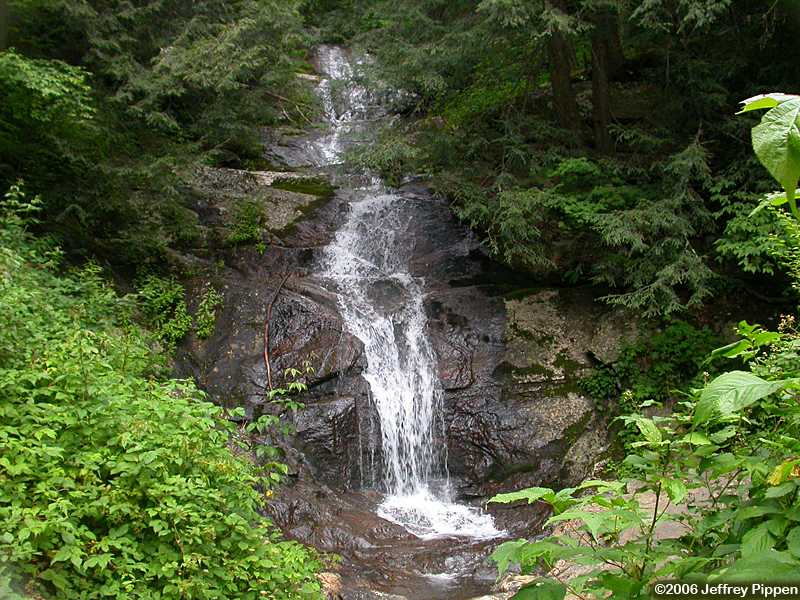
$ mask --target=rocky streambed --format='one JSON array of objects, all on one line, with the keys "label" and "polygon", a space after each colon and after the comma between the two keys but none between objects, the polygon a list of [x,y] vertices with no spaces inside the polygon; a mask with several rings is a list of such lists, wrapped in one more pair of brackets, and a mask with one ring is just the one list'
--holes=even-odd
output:
[{"label": "rocky streambed", "polygon": [[[366,377],[370,367],[364,341],[357,336],[341,310],[348,299],[322,268],[338,233],[374,182],[368,174],[351,173],[330,155],[372,130],[375,113],[368,92],[352,84],[350,99],[358,95],[360,105],[327,106],[331,120],[346,121],[346,127],[328,124],[313,132],[265,135],[265,156],[277,167],[268,172],[207,169],[197,175],[195,185],[196,209],[210,235],[223,240],[235,225],[237,203],[247,201],[259,207],[264,220],[261,243],[221,249],[222,260],[179,256],[203,273],[192,280],[198,299],[210,282],[225,296],[213,336],[205,340],[191,338],[180,351],[179,370],[195,378],[216,402],[245,407],[250,416],[276,410],[265,398],[268,376],[264,358],[266,315],[269,311],[269,365],[276,386],[283,384],[284,369],[312,365],[304,409],[283,416],[293,423],[295,434],[279,440],[291,474],[270,508],[272,518],[291,538],[342,557],[335,586],[341,598],[464,599],[491,592],[497,573],[487,556],[499,542],[538,534],[545,515],[540,507],[484,506],[493,494],[533,485],[567,485],[585,478],[607,447],[606,426],[590,399],[581,394],[576,383],[596,360],[611,361],[625,338],[635,335],[630,315],[595,303],[587,290],[538,287],[491,261],[474,236],[452,214],[445,199],[434,197],[420,181],[410,181],[390,192],[397,236],[406,241],[403,271],[418,286],[425,319],[421,332],[430,348],[441,410],[433,436],[444,452],[454,503],[488,511],[502,535],[486,538],[457,535],[419,537],[400,524],[377,515],[385,497],[383,439],[373,391]],[[368,288],[383,315],[399,314],[405,297],[386,280]],[[320,83],[348,74],[330,56],[353,62],[341,49],[321,48],[319,55]]]}]

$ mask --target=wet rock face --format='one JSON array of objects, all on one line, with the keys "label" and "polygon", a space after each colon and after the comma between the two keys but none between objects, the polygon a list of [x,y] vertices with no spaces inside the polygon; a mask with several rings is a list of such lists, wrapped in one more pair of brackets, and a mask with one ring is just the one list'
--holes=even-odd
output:
[{"label": "wet rock face", "polygon": [[266,316],[271,307],[269,323],[269,360],[273,386],[286,387],[293,379],[285,376],[286,369],[310,366],[315,371],[304,379],[310,391],[303,399],[308,408],[296,414],[296,434],[292,441],[279,440],[287,451],[287,461],[294,472],[311,469],[320,480],[347,486],[360,486],[363,448],[358,431],[370,431],[360,422],[368,404],[368,384],[359,376],[365,366],[362,343],[344,330],[335,295],[323,287],[315,274],[324,248],[331,240],[340,220],[347,199],[342,195],[325,198],[273,188],[275,180],[306,181],[309,177],[301,173],[249,172],[227,169],[203,169],[195,182],[202,224],[219,242],[230,228],[233,203],[241,199],[259,202],[264,210],[263,249],[253,245],[235,246],[216,243],[216,261],[193,257],[180,257],[181,262],[197,264],[204,272],[190,280],[189,309],[194,311],[204,291],[212,285],[225,296],[222,307],[218,309],[214,334],[207,341],[191,337],[178,354],[177,369],[182,376],[193,376],[215,402],[231,406],[244,406],[249,417],[281,410],[267,400],[268,380],[264,353]]},{"label": "wet rock face", "polygon": [[[346,331],[335,296],[321,278],[323,255],[345,213],[349,192],[341,190],[324,202],[307,202],[299,194],[291,212],[282,211],[264,236],[265,251],[250,247],[223,248],[224,264],[216,266],[210,282],[225,295],[213,336],[207,340],[189,339],[183,348],[178,367],[185,376],[194,376],[215,402],[245,407],[250,417],[281,410],[265,398],[268,378],[264,358],[266,315],[269,309],[269,364],[275,388],[288,385],[284,370],[309,365],[315,370],[306,377],[305,409],[283,415],[295,428],[294,436],[270,440],[283,448],[291,479],[268,507],[271,518],[289,537],[343,557],[339,598],[468,598],[489,590],[497,573],[487,555],[503,540],[536,535],[547,517],[546,506],[488,505],[497,527],[508,532],[508,538],[484,541],[450,538],[424,542],[375,514],[381,477],[380,428],[363,373],[367,365],[362,342]],[[487,257],[476,238],[452,215],[446,203],[414,183],[400,190],[414,216],[402,234],[414,237],[411,274],[423,281],[428,328],[444,398],[449,472],[462,501],[478,505],[494,494],[534,485],[568,485],[586,476],[606,444],[605,425],[575,384],[595,360],[610,361],[630,331],[628,315],[596,304],[582,290],[519,290],[523,284]],[[274,198],[265,174],[213,173],[221,204],[207,186],[207,227],[224,228],[228,199],[255,186],[255,196]],[[378,285],[373,291],[390,313],[393,299],[392,285]],[[190,311],[195,309],[209,276],[193,279],[197,293],[190,299]],[[455,581],[421,574],[460,573]],[[314,211],[300,210],[313,203]]]},{"label": "wet rock face", "polygon": [[426,202],[415,230],[417,242],[412,263],[413,275],[424,278],[429,291],[427,298],[429,333],[438,361],[439,377],[445,392],[449,467],[465,496],[488,496],[501,491],[533,485],[567,486],[584,478],[607,446],[606,424],[595,412],[592,401],[580,393],[577,382],[598,362],[612,362],[623,343],[636,337],[635,320],[630,314],[596,303],[588,291],[577,289],[506,290],[521,287],[512,274],[487,258],[476,239],[457,222],[446,206],[431,198],[424,189],[410,185],[404,191]]},{"label": "wet rock face", "polygon": [[[597,304],[582,290],[534,290],[508,295],[509,275],[485,256],[477,240],[455,219],[444,202],[432,197],[423,187],[411,183],[401,190],[418,215],[408,227],[415,240],[411,274],[425,280],[428,331],[438,362],[438,372],[445,398],[449,470],[464,497],[483,496],[528,485],[568,485],[585,476],[607,443],[604,424],[576,384],[596,360],[612,361],[622,342],[636,334],[627,315]],[[309,364],[314,370],[304,402],[306,407],[294,415],[293,470],[308,469],[325,485],[342,488],[371,487],[380,482],[380,429],[362,373],[366,366],[362,343],[344,328],[335,295],[324,288],[319,276],[323,248],[329,243],[343,214],[347,198],[337,195],[307,219],[292,223],[291,230],[262,254],[251,248],[229,249],[225,268],[217,277],[225,297],[214,336],[206,341],[190,340],[180,365],[185,374],[193,374],[217,402],[246,406],[250,415],[275,409],[264,400],[268,380],[264,361],[265,315],[271,303],[270,365],[275,387],[285,386],[284,370]],[[227,185],[240,194],[275,174],[252,175],[211,173],[216,187]],[[384,305],[391,305],[392,289],[375,288]]]},{"label": "wet rock face", "polygon": [[458,469],[464,480],[463,493],[485,496],[504,490],[534,485],[565,486],[575,484],[589,474],[608,444],[605,421],[595,411],[593,402],[579,391],[578,382],[598,360],[611,361],[625,340],[635,337],[629,314],[596,304],[586,291],[571,289],[533,291],[516,299],[486,298],[482,313],[472,311],[483,290],[464,288],[443,298],[437,321],[446,341],[441,352],[443,380],[453,382],[448,394],[451,469]]}]

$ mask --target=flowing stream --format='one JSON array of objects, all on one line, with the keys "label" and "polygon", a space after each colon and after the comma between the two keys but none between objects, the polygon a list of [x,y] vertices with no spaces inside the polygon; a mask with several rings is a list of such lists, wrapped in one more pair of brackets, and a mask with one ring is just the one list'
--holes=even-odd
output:
[{"label": "flowing stream", "polygon": [[[372,449],[380,462],[378,487],[385,493],[377,515],[401,525],[420,538],[462,536],[483,539],[501,536],[488,513],[454,502],[448,479],[441,385],[438,380],[435,355],[427,336],[427,320],[424,306],[425,282],[409,274],[415,241],[407,228],[414,215],[403,195],[388,190],[378,178],[361,173],[349,173],[352,191],[348,215],[325,253],[321,275],[335,288],[342,317],[349,332],[362,341],[368,365],[365,372],[380,429],[380,448]],[[318,165],[323,167],[341,164],[343,151],[360,137],[368,136],[381,109],[371,106],[372,94],[354,80],[354,64],[340,47],[321,47],[319,57],[323,77],[318,88],[331,130],[315,142]]]}]

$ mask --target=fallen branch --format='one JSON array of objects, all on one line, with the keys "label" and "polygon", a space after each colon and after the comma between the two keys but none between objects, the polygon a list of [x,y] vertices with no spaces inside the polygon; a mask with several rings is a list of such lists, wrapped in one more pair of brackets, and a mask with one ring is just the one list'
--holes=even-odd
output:
[{"label": "fallen branch", "polygon": [[273,389],[273,385],[270,361],[270,324],[273,307],[282,288],[292,273],[287,273],[282,279],[275,292],[267,308],[264,324],[264,349],[263,354],[267,378],[268,387],[271,392]]},{"label": "fallen branch", "polygon": [[[306,115],[301,109],[297,102],[291,100],[279,94],[266,90],[265,89],[265,93],[269,96],[286,103],[293,105],[295,109],[303,118],[307,122],[313,126],[313,123]],[[284,115],[288,116],[284,110]]]}]

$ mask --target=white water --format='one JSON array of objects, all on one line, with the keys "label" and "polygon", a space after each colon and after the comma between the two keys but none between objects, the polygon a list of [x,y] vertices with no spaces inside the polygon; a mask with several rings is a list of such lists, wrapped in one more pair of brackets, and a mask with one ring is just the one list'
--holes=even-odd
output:
[{"label": "white water", "polygon": [[[382,485],[386,494],[377,511],[380,516],[402,525],[409,531],[422,538],[456,535],[488,539],[500,535],[490,516],[477,509],[452,502],[447,474],[441,386],[437,377],[435,355],[426,334],[427,322],[424,307],[424,282],[409,275],[409,264],[415,243],[407,225],[414,216],[407,199],[385,189],[376,177],[369,184],[355,191],[346,220],[327,249],[324,276],[335,282],[341,312],[348,330],[363,342],[368,365],[364,373],[379,420],[381,433]],[[321,49],[320,64],[327,77],[318,86],[332,131],[316,143],[320,165],[338,164],[347,141],[369,109],[367,91],[352,82],[353,67],[340,48],[326,47]],[[339,107],[332,94],[335,87],[344,93]]]}]

